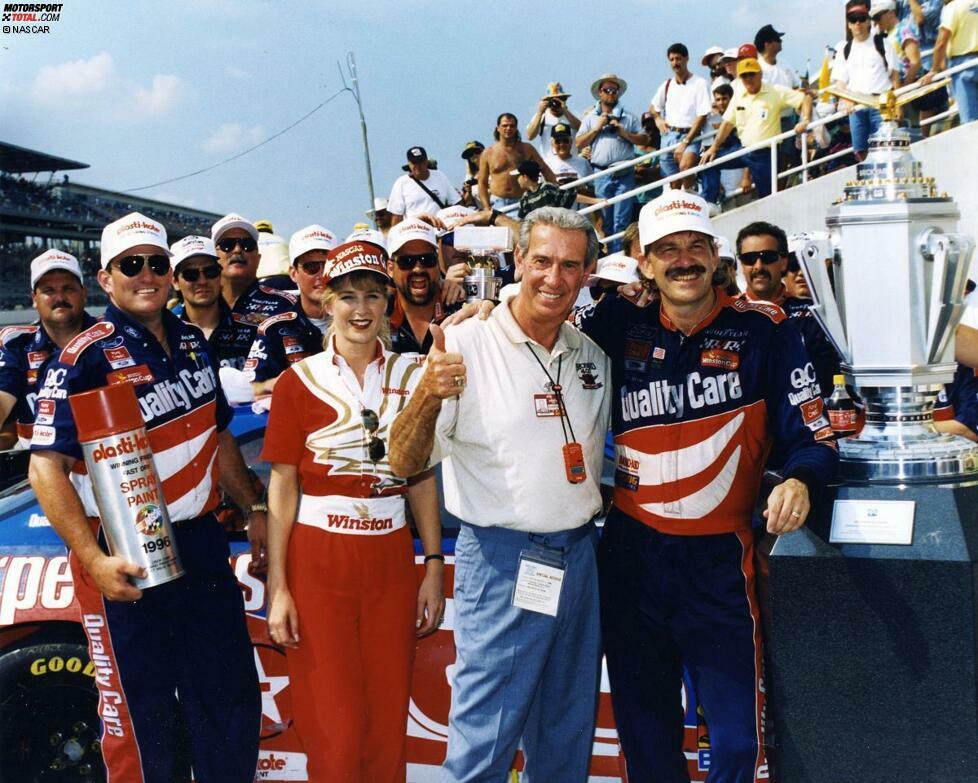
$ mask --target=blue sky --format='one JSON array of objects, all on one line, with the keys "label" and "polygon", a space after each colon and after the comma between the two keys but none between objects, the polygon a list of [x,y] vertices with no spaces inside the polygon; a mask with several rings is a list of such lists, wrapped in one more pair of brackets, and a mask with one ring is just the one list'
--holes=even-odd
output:
[{"label": "blue sky", "polygon": [[[441,0],[329,2],[294,2],[287,0],[142,0],[138,3],[103,0],[64,0],[61,18],[47,35],[0,35],[0,140],[84,161],[92,167],[73,176],[79,182],[118,189],[148,185],[214,164],[280,131],[341,88],[336,63],[355,51],[369,132],[376,194],[386,196],[410,145],[422,144],[456,184],[463,178],[462,145],[472,137],[489,144],[497,113],[512,110],[524,127],[548,81],[560,80],[571,94],[570,105],[577,113],[590,103],[589,85],[598,75],[612,70],[630,83],[622,103],[639,113],[668,72],[664,49],[677,40],[687,43],[696,64],[707,45],[733,46],[753,39],[754,32],[768,21],[787,33],[782,62],[804,72],[808,58],[816,71],[825,45],[841,38],[843,2],[704,0],[688,2],[621,0],[613,4],[584,1],[454,3]],[[236,211],[254,220],[268,217],[283,236],[315,221],[345,235],[369,206],[357,114],[353,98],[344,93],[297,127],[246,156],[196,177],[144,190],[140,194],[219,212]]]}]

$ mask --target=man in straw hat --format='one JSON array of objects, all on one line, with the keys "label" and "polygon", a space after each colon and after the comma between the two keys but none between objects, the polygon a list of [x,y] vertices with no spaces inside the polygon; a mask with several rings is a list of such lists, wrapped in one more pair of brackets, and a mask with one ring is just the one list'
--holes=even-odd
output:
[{"label": "man in straw hat", "polygon": [[566,102],[570,94],[565,91],[559,82],[548,83],[547,94],[540,99],[538,106],[527,128],[527,140],[538,138],[538,148],[541,155],[545,157],[551,153],[551,134],[554,127],[559,124],[568,124],[575,133],[580,126],[581,122],[570,110]]},{"label": "man in straw hat", "polygon": [[[591,148],[591,164],[594,169],[603,170],[634,157],[634,146],[648,144],[649,139],[642,128],[639,118],[621,105],[620,99],[627,89],[627,82],[614,74],[606,74],[593,81],[590,92],[597,102],[594,110],[585,116],[576,137],[577,149]],[[607,199],[635,188],[635,175],[633,167],[598,179],[595,183],[595,195],[601,199]],[[606,235],[620,232],[631,222],[634,199],[629,198],[603,209],[603,227]],[[613,252],[620,249],[620,240],[609,243],[608,249]]]}]

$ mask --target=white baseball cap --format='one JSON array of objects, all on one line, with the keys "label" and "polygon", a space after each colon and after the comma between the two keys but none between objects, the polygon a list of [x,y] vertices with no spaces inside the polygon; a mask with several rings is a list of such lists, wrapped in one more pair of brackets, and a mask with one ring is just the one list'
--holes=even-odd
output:
[{"label": "white baseball cap", "polygon": [[723,236],[717,236],[718,258],[723,259],[736,260],[736,255],[728,239]]},{"label": "white baseball cap", "polygon": [[386,251],[386,239],[381,231],[368,228],[355,228],[353,232],[344,240],[344,243],[357,242],[368,242],[377,246]]},{"label": "white baseball cap", "polygon": [[110,261],[124,252],[139,245],[151,245],[157,247],[168,256],[172,255],[168,245],[166,231],[162,224],[138,212],[133,212],[107,225],[102,231],[100,252],[102,269],[107,268]]},{"label": "white baseball cap", "polygon": [[892,0],[872,0],[869,11],[869,16],[873,17],[886,11],[896,11],[896,3]]},{"label": "white baseball cap", "polygon": [[457,223],[475,212],[472,208],[461,205],[453,205],[440,210],[435,214],[449,230],[453,229]]},{"label": "white baseball cap", "polygon": [[367,215],[374,218],[378,212],[387,210],[388,204],[388,198],[384,197],[375,197],[373,201],[373,209],[367,211]]},{"label": "white baseball cap", "polygon": [[709,59],[715,55],[723,55],[724,51],[721,47],[717,46],[710,46],[705,52],[701,60],[701,65],[706,66]]},{"label": "white baseball cap", "polygon": [[289,243],[289,255],[290,261],[294,265],[300,256],[307,252],[315,250],[329,251],[337,246],[338,240],[334,233],[319,224],[312,224],[294,233],[291,237]]},{"label": "white baseball cap", "polygon": [[684,231],[694,231],[714,237],[718,236],[709,215],[709,204],[698,195],[680,190],[667,190],[666,192],[644,206],[639,215],[639,228],[640,244],[644,251],[650,244],[667,235]]},{"label": "white baseball cap", "polygon": [[633,258],[621,252],[617,252],[604,257],[597,261],[595,272],[588,277],[585,285],[589,287],[594,285],[600,280],[606,280],[624,284],[639,281],[638,262]]},{"label": "white baseball cap", "polygon": [[194,256],[207,256],[217,258],[214,245],[210,238],[197,235],[190,235],[171,245],[172,264],[175,271],[182,262]]},{"label": "white baseball cap", "polygon": [[390,230],[387,239],[387,249],[392,256],[406,243],[413,240],[419,240],[429,243],[433,248],[437,248],[437,235],[435,229],[429,224],[423,221],[415,219],[409,219],[399,223]]},{"label": "white baseball cap", "polygon": [[219,242],[224,233],[232,229],[243,229],[257,242],[259,239],[259,232],[253,223],[245,218],[236,214],[232,213],[223,217],[213,224],[211,231],[211,238],[215,245]]},{"label": "white baseball cap", "polygon": [[74,274],[82,285],[84,285],[83,277],[79,262],[75,256],[60,250],[50,249],[33,259],[30,266],[30,283],[32,291],[40,278],[50,271],[61,270]]},{"label": "white baseball cap", "polygon": [[289,259],[288,242],[282,237],[273,233],[260,232],[258,243],[258,249],[261,256],[256,276],[260,279],[276,275],[288,275],[291,264]]},{"label": "white baseball cap", "polygon": [[731,59],[736,60],[738,53],[738,47],[732,47],[723,51],[722,55],[722,59]]}]

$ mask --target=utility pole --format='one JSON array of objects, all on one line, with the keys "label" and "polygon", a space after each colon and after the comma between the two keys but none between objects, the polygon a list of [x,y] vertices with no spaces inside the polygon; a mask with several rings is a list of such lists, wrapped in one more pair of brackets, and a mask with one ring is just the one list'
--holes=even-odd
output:
[{"label": "utility pole", "polygon": [[346,62],[352,86],[347,85],[342,67],[337,62],[344,88],[350,91],[356,102],[358,109],[360,120],[366,168],[367,182],[370,202],[368,214],[374,214],[373,222],[376,229],[376,216],[374,212],[375,195],[372,174],[367,127],[364,115],[354,55],[351,50],[347,55]]}]

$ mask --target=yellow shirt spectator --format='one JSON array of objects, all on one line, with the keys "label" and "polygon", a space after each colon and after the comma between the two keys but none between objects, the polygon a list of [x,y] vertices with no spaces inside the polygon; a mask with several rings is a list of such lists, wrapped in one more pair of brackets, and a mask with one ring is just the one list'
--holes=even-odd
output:
[{"label": "yellow shirt spectator", "polygon": [[948,56],[955,57],[974,53],[978,53],[978,0],[952,0],[942,9],[940,27],[948,30],[951,34],[948,46]]},{"label": "yellow shirt spectator", "polygon": [[796,110],[800,109],[805,97],[802,92],[777,85],[764,83],[756,94],[751,94],[745,91],[734,95],[722,119],[736,126],[737,133],[743,146],[748,147],[781,133],[780,117],[782,109],[789,107]]}]

